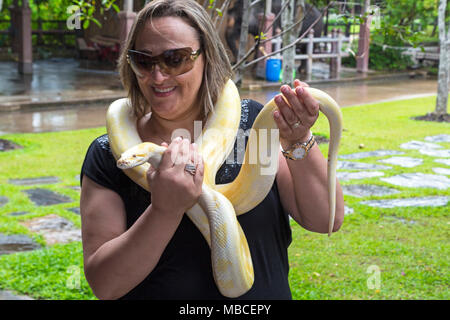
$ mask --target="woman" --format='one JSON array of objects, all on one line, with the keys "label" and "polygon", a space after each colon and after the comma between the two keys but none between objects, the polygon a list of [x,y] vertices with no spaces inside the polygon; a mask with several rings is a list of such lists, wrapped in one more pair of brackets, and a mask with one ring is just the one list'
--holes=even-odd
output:
[{"label": "woman", "polygon": [[[153,188],[150,194],[135,184],[116,167],[106,135],[97,138],[90,146],[82,170],[81,212],[85,273],[94,294],[101,299],[223,299],[215,285],[211,269],[210,249],[200,233],[184,213],[199,199],[203,177],[203,161],[195,144],[186,139],[177,138],[172,140],[172,134],[182,127],[194,137],[194,121],[205,121],[225,83],[231,76],[231,69],[222,44],[206,12],[194,0],[157,0],[150,3],[139,13],[121,57],[119,66],[122,79],[138,118],[137,129],[142,140],[164,145],[167,149],[157,170],[150,169],[146,177]],[[279,156],[279,170],[271,190],[262,203],[249,212],[237,217],[247,237],[253,261],[255,277],[254,286],[240,299],[291,299],[288,277],[287,249],[291,240],[288,214],[307,230],[327,233],[328,214],[326,176],[326,162],[317,146],[313,145],[305,158],[298,161]],[[296,79],[294,91],[286,85],[281,88],[293,109],[279,96],[276,100],[279,110],[273,116],[279,128],[282,147],[286,150],[293,145],[311,140],[310,128],[318,117],[318,104],[303,88],[304,84]],[[242,104],[241,130],[249,129],[262,106],[254,101],[245,100]],[[239,164],[224,164],[216,176],[216,183],[226,183],[232,181],[239,171]],[[341,187],[338,191],[335,230],[339,229],[343,219],[343,201]],[[196,163],[196,170],[185,170],[188,162]]]}]

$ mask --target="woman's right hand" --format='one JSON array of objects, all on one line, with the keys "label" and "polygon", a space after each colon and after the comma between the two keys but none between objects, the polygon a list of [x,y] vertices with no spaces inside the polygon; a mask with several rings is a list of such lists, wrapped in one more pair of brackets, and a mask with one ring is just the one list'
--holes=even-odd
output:
[{"label": "woman's right hand", "polygon": [[[203,160],[199,152],[196,144],[190,144],[188,139],[175,138],[170,145],[163,143],[167,148],[157,169],[151,167],[147,172],[147,180],[152,187],[151,196],[152,207],[160,212],[180,217],[197,202],[201,194],[204,172]],[[194,164],[196,168],[196,172],[194,176],[185,170],[185,166],[189,163]]]}]

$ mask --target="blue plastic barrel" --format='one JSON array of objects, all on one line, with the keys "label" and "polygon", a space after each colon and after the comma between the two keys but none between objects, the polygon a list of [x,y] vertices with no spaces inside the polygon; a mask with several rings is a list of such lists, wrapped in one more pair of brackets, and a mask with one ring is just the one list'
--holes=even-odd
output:
[{"label": "blue plastic barrel", "polygon": [[267,60],[266,61],[266,79],[267,81],[271,81],[278,82],[280,78],[281,66],[281,59],[269,59]]}]

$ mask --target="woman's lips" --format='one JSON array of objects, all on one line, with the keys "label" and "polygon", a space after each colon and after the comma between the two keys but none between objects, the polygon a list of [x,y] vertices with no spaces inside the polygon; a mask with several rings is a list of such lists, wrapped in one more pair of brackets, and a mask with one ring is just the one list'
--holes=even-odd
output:
[{"label": "woman's lips", "polygon": [[176,88],[177,87],[152,87],[153,93],[154,93],[156,97],[165,97],[169,96],[173,93]]}]

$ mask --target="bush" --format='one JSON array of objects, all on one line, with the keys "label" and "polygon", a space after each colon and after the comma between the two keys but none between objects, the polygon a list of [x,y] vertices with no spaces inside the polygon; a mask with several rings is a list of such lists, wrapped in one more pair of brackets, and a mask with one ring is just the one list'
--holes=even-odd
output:
[{"label": "bush", "polygon": [[[375,43],[371,43],[369,51],[369,69],[376,70],[388,70],[395,71],[404,70],[413,65],[413,64],[409,56],[405,56],[401,54],[402,50],[387,48],[383,49],[383,47]],[[356,67],[356,56],[350,56],[342,59],[342,64],[347,67]],[[352,50],[357,54],[358,49],[352,45]]]},{"label": "bush", "polygon": [[396,49],[387,48],[383,49],[383,47],[379,45],[375,44],[371,44],[370,47],[369,64],[369,68],[375,70],[404,70],[413,64],[410,57],[402,55],[402,50]]}]

